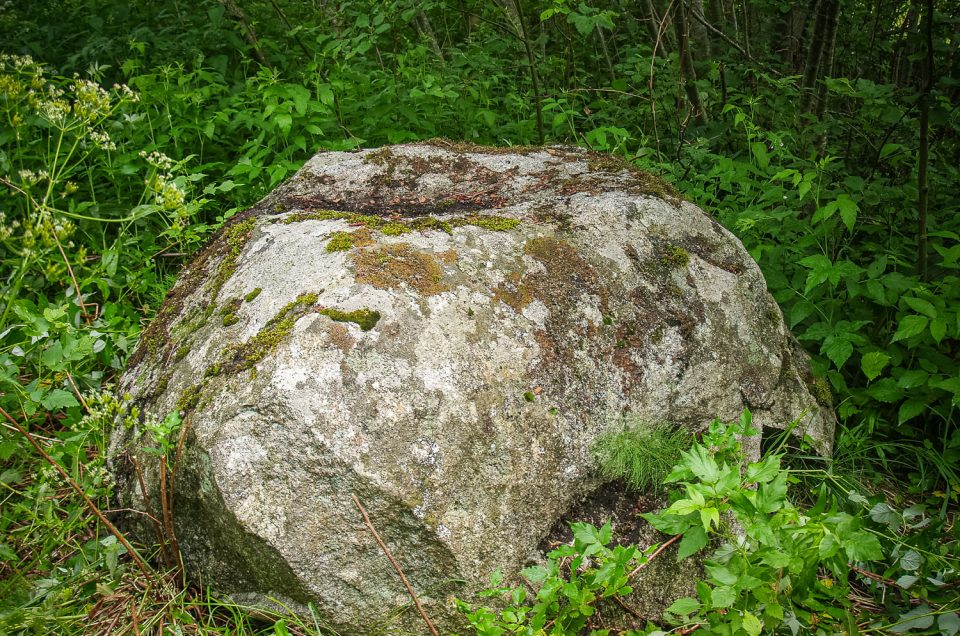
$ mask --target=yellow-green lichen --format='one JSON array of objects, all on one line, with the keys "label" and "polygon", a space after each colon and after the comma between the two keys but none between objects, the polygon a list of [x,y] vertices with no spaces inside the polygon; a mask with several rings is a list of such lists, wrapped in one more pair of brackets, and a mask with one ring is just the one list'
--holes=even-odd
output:
[{"label": "yellow-green lichen", "polygon": [[689,253],[682,247],[675,245],[669,245],[661,252],[660,257],[661,264],[676,269],[681,269],[689,264]]},{"label": "yellow-green lichen", "polygon": [[194,409],[199,401],[203,386],[202,382],[190,386],[185,389],[178,399],[176,405],[177,410],[185,413]]},{"label": "yellow-green lichen", "polygon": [[452,220],[452,225],[468,225],[478,227],[492,231],[507,231],[512,230],[520,225],[520,221],[512,218],[492,215],[474,215]]},{"label": "yellow-green lichen", "polygon": [[258,287],[247,293],[244,297],[244,301],[248,303],[253,301],[254,299],[258,297],[262,290],[262,289]]},{"label": "yellow-green lichen", "polygon": [[239,257],[250,238],[256,223],[254,217],[230,225],[224,231],[223,239],[227,247],[226,253],[219,265],[212,279],[210,286],[211,297],[215,300],[220,290],[236,269]]},{"label": "yellow-green lichen", "polygon": [[352,233],[339,231],[331,234],[325,249],[328,252],[347,251],[351,249],[354,245]]},{"label": "yellow-green lichen", "polygon": [[318,313],[324,315],[337,322],[349,322],[357,324],[363,331],[369,331],[376,325],[381,316],[379,312],[368,309],[362,309],[346,312],[330,308],[318,309]]},{"label": "yellow-green lichen", "polygon": [[433,255],[416,250],[406,242],[380,246],[370,249],[363,249],[352,254],[357,282],[368,284],[380,289],[394,289],[408,286],[423,295],[433,295],[449,289],[442,281],[443,277],[442,269]]},{"label": "yellow-green lichen", "polygon": [[305,293],[284,307],[272,318],[267,322],[263,329],[254,336],[242,344],[234,345],[227,350],[225,358],[222,363],[217,363],[223,372],[236,373],[251,368],[275,349],[291,332],[297,320],[314,309],[319,295],[312,293]]},{"label": "yellow-green lichen", "polygon": [[379,230],[382,234],[389,236],[398,236],[413,231],[407,224],[397,221],[392,221],[384,224]]}]

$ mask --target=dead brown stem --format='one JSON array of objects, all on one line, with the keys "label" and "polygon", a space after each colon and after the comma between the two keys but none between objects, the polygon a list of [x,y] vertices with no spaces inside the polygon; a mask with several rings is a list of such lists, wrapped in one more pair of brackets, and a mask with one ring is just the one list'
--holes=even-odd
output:
[{"label": "dead brown stem", "polygon": [[119,530],[107,519],[99,508],[86,494],[83,490],[70,476],[62,466],[51,457],[28,431],[16,420],[0,407],[0,412],[18,431],[64,479],[82,499],[87,507],[104,525],[110,533],[114,535],[134,561],[145,577],[152,578],[154,575],[147,564]]},{"label": "dead brown stem", "polygon": [[426,613],[412,587],[399,565],[373,525],[365,509],[355,494],[351,494],[352,498],[356,506],[362,515],[366,526],[370,530],[376,541],[400,577],[409,595],[413,601],[418,612],[428,627],[433,636],[439,636],[439,633]]}]

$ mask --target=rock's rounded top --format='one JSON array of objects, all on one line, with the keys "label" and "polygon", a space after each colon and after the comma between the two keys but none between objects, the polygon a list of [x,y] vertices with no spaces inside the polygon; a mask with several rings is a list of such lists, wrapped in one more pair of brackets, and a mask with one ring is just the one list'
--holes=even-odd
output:
[{"label": "rock's rounded top", "polygon": [[357,152],[326,152],[315,155],[300,171],[256,207],[259,213],[298,207],[337,209],[385,216],[443,214],[515,207],[523,209],[545,205],[575,194],[597,194],[608,192],[655,196],[678,204],[680,198],[670,184],[614,156],[574,147],[539,147],[499,148],[437,140],[431,142],[393,146]]},{"label": "rock's rounded top", "polygon": [[[515,574],[555,524],[600,483],[590,449],[598,435],[619,426],[665,421],[696,430],[715,417],[733,419],[749,406],[758,425],[782,427],[793,420],[824,449],[830,445],[834,420],[830,409],[818,405],[804,355],[792,339],[757,267],[736,238],[693,205],[679,200],[667,184],[614,158],[572,148],[492,149],[435,142],[348,153],[320,153],[268,197],[227,225],[182,274],[132,358],[122,384],[155,418],[180,410],[190,434],[176,494],[181,546],[189,566],[218,588],[250,601],[278,596],[314,605],[343,633],[369,633],[372,620],[387,608],[405,603],[405,593],[359,519],[350,496],[358,494],[419,590],[429,590],[438,613],[454,579],[480,586],[494,569]],[[114,436],[114,450],[145,445],[121,430]],[[145,507],[137,480],[128,479],[128,505]],[[156,487],[156,474],[147,473],[148,491]]]}]

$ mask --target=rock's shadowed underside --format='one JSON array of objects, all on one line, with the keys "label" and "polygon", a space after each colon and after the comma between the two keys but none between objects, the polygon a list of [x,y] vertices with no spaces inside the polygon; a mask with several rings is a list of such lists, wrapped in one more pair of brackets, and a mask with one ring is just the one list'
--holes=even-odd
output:
[{"label": "rock's shadowed underside", "polygon": [[[511,577],[532,558],[558,520],[574,515],[580,502],[601,486],[590,449],[597,435],[618,425],[668,422],[695,430],[717,417],[734,419],[747,406],[760,426],[780,427],[802,416],[799,429],[826,449],[835,423],[830,408],[817,405],[818,390],[756,265],[736,238],[658,179],[609,157],[572,148],[491,149],[437,142],[350,153],[320,153],[260,204],[231,221],[184,272],[143,337],[122,386],[154,418],[182,410],[188,432],[176,476],[173,512],[179,543],[191,575],[240,601],[270,605],[273,598],[300,610],[312,602],[321,618],[342,634],[374,634],[397,625],[423,632],[413,611],[394,616],[410,599],[351,501],[356,494],[444,633],[454,624],[451,596],[474,592],[496,568]],[[159,501],[157,459],[138,450],[137,431],[116,431],[112,448],[127,505],[144,508],[144,496],[126,458],[138,457],[152,505]],[[653,581],[652,596],[676,581]]]}]

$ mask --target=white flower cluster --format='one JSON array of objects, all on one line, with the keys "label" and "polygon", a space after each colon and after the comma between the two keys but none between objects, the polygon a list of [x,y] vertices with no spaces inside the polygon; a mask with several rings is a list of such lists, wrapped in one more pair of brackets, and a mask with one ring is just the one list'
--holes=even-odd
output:
[{"label": "white flower cluster", "polygon": [[148,153],[142,150],[139,154],[140,157],[146,160],[148,164],[161,171],[168,172],[172,170],[175,165],[173,160],[163,153],[156,151]]},{"label": "white flower cluster", "polygon": [[93,142],[94,146],[100,149],[108,151],[116,150],[116,144],[111,139],[108,133],[96,130],[92,128],[87,128],[87,137]]},{"label": "white flower cluster", "polygon": [[104,118],[110,114],[112,105],[109,93],[98,84],[90,80],[82,79],[75,75],[70,85],[73,96],[73,112],[79,118],[89,122]]}]

